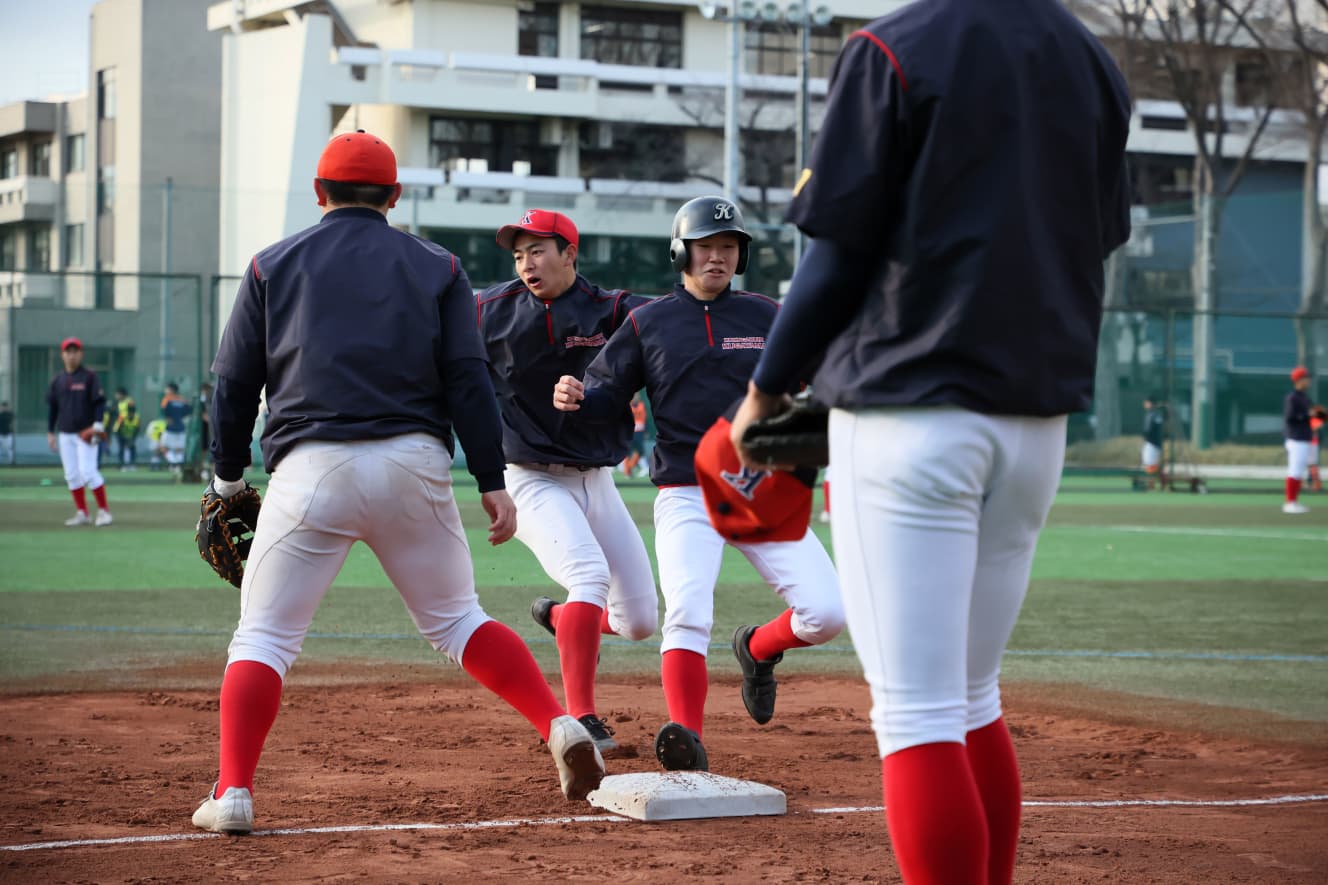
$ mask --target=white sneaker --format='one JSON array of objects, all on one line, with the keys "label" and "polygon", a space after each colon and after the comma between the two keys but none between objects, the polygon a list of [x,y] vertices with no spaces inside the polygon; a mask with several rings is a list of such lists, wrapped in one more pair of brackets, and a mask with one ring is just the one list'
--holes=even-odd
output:
[{"label": "white sneaker", "polygon": [[90,524],[91,520],[85,512],[77,510],[75,515],[64,522],[65,526],[70,527],[81,526]]},{"label": "white sneaker", "polygon": [[1309,508],[1297,501],[1291,501],[1283,503],[1282,512],[1286,514],[1304,514],[1309,512]]},{"label": "white sneaker", "polygon": [[99,511],[95,519],[95,526],[107,526],[112,524],[113,520],[113,516],[109,510],[99,510]]},{"label": "white sneaker", "polygon": [[562,791],[568,800],[583,800],[599,786],[604,776],[604,763],[600,752],[589,732],[579,721],[569,715],[564,715],[551,720],[548,744],[558,769]]},{"label": "white sneaker", "polygon": [[219,799],[214,798],[216,783],[192,816],[192,825],[208,831],[236,835],[249,834],[253,828],[253,806],[251,793],[248,789],[237,787],[229,787]]},{"label": "white sneaker", "polygon": [[829,523],[831,520],[830,512],[824,510],[820,512],[818,517],[818,521],[822,523]]}]

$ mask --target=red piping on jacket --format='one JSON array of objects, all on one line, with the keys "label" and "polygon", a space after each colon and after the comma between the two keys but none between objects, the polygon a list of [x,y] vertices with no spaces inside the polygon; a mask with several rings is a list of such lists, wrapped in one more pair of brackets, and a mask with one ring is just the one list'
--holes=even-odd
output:
[{"label": "red piping on jacket", "polygon": [[551,302],[545,301],[544,303],[546,311],[546,326],[549,343],[553,345],[554,341],[553,328],[551,314]]},{"label": "red piping on jacket", "polygon": [[705,313],[705,321],[709,347],[714,347],[714,341],[710,315],[708,305],[704,307]]},{"label": "red piping on jacket", "polygon": [[908,84],[901,66],[893,52],[879,37],[865,30],[860,30],[851,34],[848,39],[852,39],[856,37],[862,37],[870,41],[886,54],[900,80],[902,88],[907,92]]}]

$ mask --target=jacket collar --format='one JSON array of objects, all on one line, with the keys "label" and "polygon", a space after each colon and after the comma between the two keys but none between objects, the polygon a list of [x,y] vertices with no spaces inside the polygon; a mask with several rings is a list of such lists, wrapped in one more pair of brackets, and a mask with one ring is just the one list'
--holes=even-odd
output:
[{"label": "jacket collar", "polygon": [[731,295],[733,291],[730,283],[716,298],[709,301],[696,298],[693,294],[689,292],[681,282],[674,284],[673,293],[682,301],[701,307],[718,304],[727,300]]}]

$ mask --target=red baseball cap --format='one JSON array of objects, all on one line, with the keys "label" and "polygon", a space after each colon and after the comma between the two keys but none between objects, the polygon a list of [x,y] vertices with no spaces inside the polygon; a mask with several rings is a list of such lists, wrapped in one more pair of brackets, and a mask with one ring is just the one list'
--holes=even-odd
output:
[{"label": "red baseball cap", "polygon": [[62,341],[60,350],[62,351],[74,348],[82,350],[83,346],[81,340],[76,337],[68,337]]},{"label": "red baseball cap", "polygon": [[506,225],[499,229],[496,236],[496,242],[501,248],[508,250],[512,249],[516,236],[524,232],[540,237],[551,238],[555,236],[561,236],[573,245],[579,245],[579,235],[575,224],[564,214],[550,210],[532,209],[526,212],[518,223]]},{"label": "red baseball cap", "polygon": [[754,470],[742,466],[730,438],[731,419],[737,408],[737,402],[726,414],[718,419],[702,437],[695,454],[695,467],[710,521],[716,530],[727,539],[742,542],[799,541],[807,532],[811,516],[816,469],[806,468],[791,472],[778,470]]},{"label": "red baseball cap", "polygon": [[388,186],[397,184],[397,168],[395,155],[389,146],[379,138],[360,129],[353,133],[345,133],[334,136],[324,149],[317,165],[316,176],[321,179],[346,183],[380,185]]},{"label": "red baseball cap", "polygon": [[1304,366],[1298,366],[1289,374],[1293,383],[1305,378],[1310,377],[1310,373]]}]

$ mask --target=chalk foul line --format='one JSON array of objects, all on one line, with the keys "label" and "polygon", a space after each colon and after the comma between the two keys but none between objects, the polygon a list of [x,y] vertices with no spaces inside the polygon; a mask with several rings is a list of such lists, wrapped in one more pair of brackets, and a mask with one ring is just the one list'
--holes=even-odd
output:
[{"label": "chalk foul line", "polygon": [[[631,819],[617,815],[604,814],[444,823],[418,823],[363,825],[255,830],[251,837],[411,831],[461,831],[591,823],[627,823]],[[1204,807],[1209,808],[1292,805],[1328,801],[1328,794],[1304,794],[1248,799],[1213,800],[1148,799],[1126,800],[1025,800],[1022,806],[1032,808]],[[0,845],[0,851],[17,852],[119,845],[132,845],[228,838],[220,834],[199,832]],[[881,813],[885,806],[811,808],[811,814]]]}]

